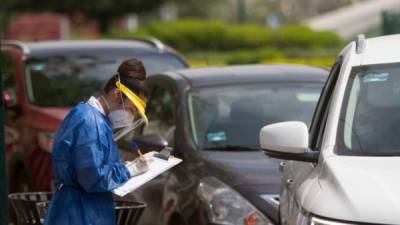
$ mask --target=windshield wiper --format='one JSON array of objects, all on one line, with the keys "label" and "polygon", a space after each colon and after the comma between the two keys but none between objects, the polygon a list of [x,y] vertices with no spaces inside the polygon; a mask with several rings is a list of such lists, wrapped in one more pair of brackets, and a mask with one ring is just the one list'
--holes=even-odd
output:
[{"label": "windshield wiper", "polygon": [[238,145],[226,145],[224,146],[216,146],[204,148],[206,150],[213,150],[230,151],[234,151],[249,150],[253,151],[255,150],[259,150],[259,148],[255,147],[246,146]]}]

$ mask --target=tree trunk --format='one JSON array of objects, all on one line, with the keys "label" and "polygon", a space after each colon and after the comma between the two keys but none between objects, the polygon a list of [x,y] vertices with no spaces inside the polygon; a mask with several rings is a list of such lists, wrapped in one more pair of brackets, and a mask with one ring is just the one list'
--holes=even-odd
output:
[{"label": "tree trunk", "polygon": [[98,20],[98,26],[99,30],[101,33],[102,34],[107,34],[110,30],[113,21],[111,17],[107,16],[99,16],[97,22]]},{"label": "tree trunk", "polygon": [[9,24],[11,20],[10,21],[11,14],[8,12],[4,10],[0,10],[0,38],[6,38],[9,33]]}]

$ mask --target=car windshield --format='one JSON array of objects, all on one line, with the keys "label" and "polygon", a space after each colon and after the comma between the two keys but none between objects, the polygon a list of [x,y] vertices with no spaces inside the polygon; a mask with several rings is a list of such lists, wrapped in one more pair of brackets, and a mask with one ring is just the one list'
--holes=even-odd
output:
[{"label": "car windshield", "polygon": [[39,106],[58,107],[66,107],[73,106],[82,101],[87,100],[90,96],[100,94],[102,88],[110,77],[116,73],[118,67],[123,60],[134,57],[142,60],[145,66],[147,74],[152,74],[164,71],[183,68],[187,66],[181,60],[174,56],[169,54],[150,53],[133,55],[131,54],[119,54],[107,52],[98,52],[94,53],[88,53],[77,55],[59,55],[37,58],[33,58],[27,61],[26,66],[26,85],[28,97],[31,103]]},{"label": "car windshield", "polygon": [[199,147],[206,150],[254,150],[259,149],[259,131],[264,126],[273,123],[291,120],[302,121],[309,125],[311,119],[322,88],[323,83],[270,83],[268,84],[246,85],[205,88],[193,91],[189,94],[189,107],[191,126],[194,140]]},{"label": "car windshield", "polygon": [[366,66],[353,68],[347,87],[344,104],[341,111],[338,133],[339,154],[364,155],[374,155],[379,156],[390,155],[400,155],[400,140],[399,136],[400,132],[400,64],[381,64],[383,65]]}]

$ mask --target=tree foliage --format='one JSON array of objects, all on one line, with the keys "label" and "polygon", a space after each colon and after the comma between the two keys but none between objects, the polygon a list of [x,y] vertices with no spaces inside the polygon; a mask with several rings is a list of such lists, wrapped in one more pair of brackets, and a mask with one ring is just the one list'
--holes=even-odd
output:
[{"label": "tree foliage", "polygon": [[[180,18],[202,18],[206,19],[211,18],[209,17],[215,18],[216,14],[227,13],[225,12],[221,12],[221,9],[226,9],[227,5],[228,5],[226,1],[224,0],[170,0],[168,1],[175,2],[178,6],[178,13]],[[227,10],[228,11],[231,9]]]},{"label": "tree foliage", "polygon": [[141,13],[149,11],[156,8],[167,0],[95,0],[97,1],[89,0],[60,0],[56,1],[52,0],[11,0],[8,7],[12,12],[38,12],[49,11],[61,13],[68,15],[73,15],[77,13],[81,13],[89,18],[96,20],[99,24],[101,32],[106,32],[109,30],[110,24],[119,18],[130,13]]},{"label": "tree foliage", "polygon": [[118,31],[111,33],[111,37],[118,38],[129,38],[137,36],[151,36],[157,38],[180,51],[185,52],[204,50],[215,51],[226,51],[274,47],[281,49],[289,49],[292,51],[295,49],[335,49],[342,46],[342,41],[338,35],[332,32],[319,31],[315,31],[305,26],[297,25],[284,26],[278,29],[272,29],[265,26],[250,24],[231,24],[220,21],[208,20],[178,20],[180,21],[160,22],[154,22],[142,27],[137,31],[133,32],[126,32]]}]

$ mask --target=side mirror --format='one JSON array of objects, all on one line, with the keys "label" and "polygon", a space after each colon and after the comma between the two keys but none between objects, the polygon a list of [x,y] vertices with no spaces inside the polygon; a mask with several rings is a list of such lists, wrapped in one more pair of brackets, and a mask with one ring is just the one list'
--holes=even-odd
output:
[{"label": "side mirror", "polygon": [[302,122],[294,121],[289,122],[285,122],[268,125],[262,128],[260,132],[260,145],[265,154],[271,157],[280,159],[301,161],[310,162],[317,162],[318,160],[319,152],[309,151],[309,136],[307,126]]},{"label": "side mirror", "polygon": [[136,137],[133,139],[144,152],[156,151],[160,151],[167,146],[168,146],[168,142],[166,141],[164,137],[158,134],[148,134],[150,135],[145,135],[137,137]]}]

